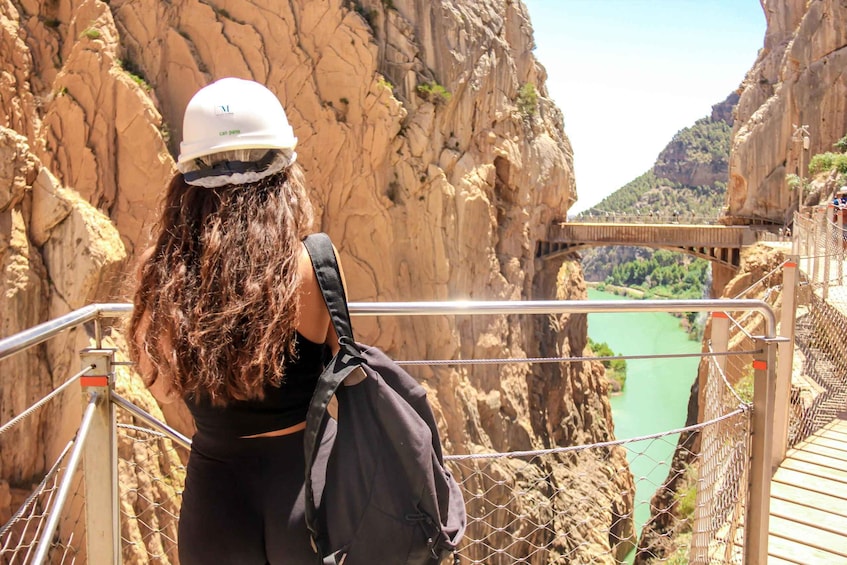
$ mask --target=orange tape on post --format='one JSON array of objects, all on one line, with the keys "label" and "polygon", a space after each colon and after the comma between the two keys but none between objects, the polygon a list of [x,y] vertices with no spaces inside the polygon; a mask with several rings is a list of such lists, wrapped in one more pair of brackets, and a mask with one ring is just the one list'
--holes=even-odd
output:
[{"label": "orange tape on post", "polygon": [[108,376],[81,376],[80,379],[80,383],[82,387],[88,387],[93,386],[104,387],[108,386]]},{"label": "orange tape on post", "polygon": [[797,263],[795,262],[786,262],[785,265],[785,267],[791,268],[795,268],[797,267]]},{"label": "orange tape on post", "polygon": [[711,317],[718,318],[728,319],[729,316],[724,312],[713,312]]},{"label": "orange tape on post", "polygon": [[765,371],[767,370],[767,362],[763,360],[755,360],[752,364],[754,370],[758,370]]}]

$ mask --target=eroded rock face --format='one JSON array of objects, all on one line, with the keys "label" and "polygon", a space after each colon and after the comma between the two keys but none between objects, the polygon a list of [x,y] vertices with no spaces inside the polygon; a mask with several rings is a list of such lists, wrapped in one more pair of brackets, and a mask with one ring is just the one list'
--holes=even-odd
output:
[{"label": "eroded rock face", "polygon": [[[199,0],[24,0],[0,4],[0,105],[5,126],[23,136],[0,147],[31,147],[0,189],[3,245],[0,257],[15,275],[6,279],[3,336],[111,294],[131,259],[147,245],[159,194],[173,173],[184,108],[195,91],[216,78],[234,76],[261,81],[280,96],[299,141],[298,158],[306,170],[321,227],[340,249],[352,300],[540,299],[585,296],[577,263],[546,265],[535,261],[535,244],[576,199],[570,149],[559,110],[547,99],[544,70],[534,58],[530,22],[522,2],[507,0],[270,2],[266,0],[227,0],[213,5]],[[515,366],[424,368],[418,371],[440,419],[446,452],[527,449],[612,439],[605,380],[596,365],[570,365],[552,369]],[[581,354],[586,342],[584,317],[562,318],[554,328],[544,319],[493,316],[484,318],[429,317],[356,319],[357,336],[405,359],[519,357],[541,353]],[[566,507],[556,509],[561,530],[575,518],[594,551],[625,552],[626,546],[595,534],[613,519],[621,540],[632,531],[619,518],[633,503],[620,498],[622,478],[598,471],[594,517],[571,517]],[[78,362],[68,340],[31,353],[22,366],[56,381]],[[20,454],[5,450],[1,479],[22,468],[35,475],[44,466],[44,454],[35,449]],[[0,396],[0,414],[42,393],[56,382],[32,383],[14,399]],[[564,466],[547,480],[558,489],[575,470]],[[77,252],[90,262],[84,267],[70,263]],[[101,240],[114,247],[114,254],[100,255]]]},{"label": "eroded rock face", "polygon": [[[742,85],[741,97],[736,110],[736,119],[730,166],[730,182],[728,188],[728,215],[763,217],[780,222],[788,218],[798,204],[800,190],[791,190],[785,180],[787,173],[807,177],[810,156],[833,150],[833,143],[847,134],[847,76],[843,71],[847,63],[847,6],[841,0],[823,0],[812,2],[801,0],[762,0],[767,22],[764,46]],[[795,135],[796,126],[809,125],[809,149],[803,150],[802,135]]]},{"label": "eroded rock face", "polygon": [[[0,335],[8,336],[91,303],[106,300],[114,293],[126,255],[118,233],[107,217],[80,197],[75,191],[62,187],[32,152],[26,138],[7,128],[0,127],[0,260],[3,275],[0,279]],[[80,426],[81,396],[77,387],[33,413],[0,437],[0,477],[14,488],[26,488],[38,482],[69,439],[68,430]],[[0,422],[6,423],[79,371],[80,361],[77,352],[92,343],[83,327],[65,332],[49,342],[0,361]]]}]

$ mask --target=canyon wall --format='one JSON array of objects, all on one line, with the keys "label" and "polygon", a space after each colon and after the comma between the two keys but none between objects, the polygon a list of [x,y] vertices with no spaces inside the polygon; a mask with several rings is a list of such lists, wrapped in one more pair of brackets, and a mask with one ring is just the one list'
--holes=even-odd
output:
[{"label": "canyon wall", "polygon": [[[194,91],[218,77],[234,76],[261,81],[280,96],[299,141],[297,158],[304,165],[319,223],[339,247],[353,301],[585,298],[578,263],[545,264],[535,259],[535,244],[576,199],[571,152],[560,112],[547,97],[544,69],[534,57],[532,31],[525,6],[518,0],[375,0],[278,3],[268,0],[0,0],[0,150],[15,157],[3,161],[0,190],[0,259],[3,263],[2,336],[9,335],[93,301],[126,300],[132,261],[148,243],[162,189],[173,173],[183,110]],[[604,377],[596,363],[533,367],[524,364],[420,369],[416,374],[430,392],[448,453],[539,448],[612,439],[613,433]],[[581,354],[586,344],[586,317],[486,317],[356,318],[357,336],[405,359],[456,359]],[[592,469],[592,511],[571,517],[565,498],[556,501],[557,529],[569,530],[569,520],[578,520],[583,556],[624,554],[633,528],[620,518],[632,504],[621,497],[632,477],[601,471],[622,466],[624,451],[616,448],[605,460],[575,462],[563,459],[545,482],[559,492],[583,466]],[[0,364],[0,423],[8,420],[76,370],[76,351],[91,341],[84,328]],[[78,422],[78,398],[32,417],[11,442],[3,436],[0,481],[23,490],[53,461],[47,443]],[[141,404],[151,405],[145,391],[123,382]],[[497,536],[490,524],[476,527],[475,537]],[[516,554],[533,551],[529,538],[511,549]],[[132,561],[144,561],[144,543],[135,545]],[[614,523],[617,540],[600,535]],[[11,375],[28,375],[12,388]],[[483,490],[489,477],[475,476]]]},{"label": "canyon wall", "polygon": [[[786,181],[787,173],[807,179],[809,159],[815,154],[834,151],[833,144],[847,133],[847,36],[847,5],[841,0],[761,0],[767,22],[764,45],[741,87],[741,94],[736,113],[727,200],[728,216],[755,216],[779,222],[787,221],[798,206],[801,196],[799,189],[791,189]],[[797,128],[804,125],[808,126],[809,148],[804,150],[803,137]]]}]

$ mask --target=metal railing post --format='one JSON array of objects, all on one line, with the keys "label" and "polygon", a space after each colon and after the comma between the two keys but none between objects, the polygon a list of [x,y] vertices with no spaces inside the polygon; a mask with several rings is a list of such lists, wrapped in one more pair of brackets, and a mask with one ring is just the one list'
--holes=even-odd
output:
[{"label": "metal railing post", "polygon": [[777,467],[785,457],[788,444],[790,397],[791,382],[793,369],[793,359],[795,340],[795,331],[798,279],[798,265],[799,257],[790,255],[783,267],[783,288],[780,318],[779,334],[784,340],[779,342],[777,348],[778,359],[774,406],[774,422],[773,463]]},{"label": "metal railing post", "polygon": [[773,422],[776,376],[775,373],[776,339],[755,338],[757,347],[760,351],[755,354],[753,363],[754,379],[751,458],[748,480],[749,489],[745,525],[744,563],[755,564],[768,563],[768,541],[770,497],[773,457]]},{"label": "metal railing post", "polygon": [[85,445],[94,415],[99,405],[109,400],[94,392],[87,399],[80,426],[73,441],[73,445],[57,491],[55,499],[45,515],[47,519],[35,548],[35,556],[27,562],[36,565],[44,565],[48,560],[53,547],[54,537],[59,526],[67,500],[74,482],[74,476],[78,467],[81,454],[81,447]]},{"label": "metal railing post", "polygon": [[838,234],[837,253],[838,257],[837,266],[839,285],[843,285],[843,276],[844,272],[843,265],[845,253],[845,232],[844,234],[845,226],[845,216],[847,213],[847,209],[842,209],[838,215],[838,228],[837,232]]},{"label": "metal railing post", "polygon": [[[719,462],[711,458],[702,458],[696,494],[693,532],[688,563],[700,565],[709,563],[709,548],[711,533],[711,524],[713,504],[713,484]],[[713,312],[711,322],[711,352],[720,353],[728,351],[730,319],[725,312]],[[699,391],[701,400],[709,398],[715,388],[723,385],[712,378],[716,372],[711,369],[707,371],[700,371]],[[705,427],[701,432],[701,444],[700,453],[713,453],[712,446],[718,439],[714,430]],[[707,412],[710,405],[708,401],[703,400],[699,403],[702,408],[698,418],[700,422],[706,421],[716,416]],[[719,371],[725,372],[727,361],[727,355],[719,355],[707,361],[716,365]]]},{"label": "metal railing post", "polygon": [[800,243],[798,235],[799,224],[798,219],[800,216],[796,211],[792,214],[790,225],[791,227],[790,234],[792,249],[791,253],[795,255],[800,255]]},{"label": "metal railing post", "polygon": [[812,280],[813,286],[819,282],[818,274],[819,276],[820,259],[819,261],[820,248],[818,240],[818,236],[820,229],[818,218],[818,214],[813,214],[812,245]]},{"label": "metal railing post", "polygon": [[[712,315],[712,331],[711,336],[712,350],[715,352],[728,352],[730,320],[728,315],[723,312],[714,312]],[[728,357],[724,355],[715,357],[715,361],[720,370],[725,373]]]},{"label": "metal railing post", "polygon": [[828,292],[830,283],[830,279],[832,251],[832,235],[834,228],[829,222],[828,217],[826,220],[824,234],[823,265],[823,278],[822,297],[825,302],[828,298]]},{"label": "metal railing post", "polygon": [[802,242],[804,250],[802,254],[807,260],[803,269],[807,274],[811,274],[812,272],[811,246],[812,238],[811,228],[813,220],[810,218],[802,217],[803,231],[803,238]]},{"label": "metal railing post", "polygon": [[83,369],[89,370],[79,379],[87,398],[92,391],[102,397],[91,424],[89,441],[85,443],[83,457],[84,464],[83,471],[85,492],[87,563],[120,564],[120,539],[118,482],[117,469],[118,465],[115,408],[109,397],[114,383],[113,361],[114,349],[83,349],[80,354]]}]

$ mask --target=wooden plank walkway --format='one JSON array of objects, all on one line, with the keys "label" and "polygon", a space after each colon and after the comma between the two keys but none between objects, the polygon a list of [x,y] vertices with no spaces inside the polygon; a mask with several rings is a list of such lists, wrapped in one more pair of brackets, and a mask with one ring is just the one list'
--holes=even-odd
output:
[{"label": "wooden plank walkway", "polygon": [[769,541],[769,564],[832,565],[847,565],[847,419],[836,419],[790,451],[773,478],[771,490]]}]

